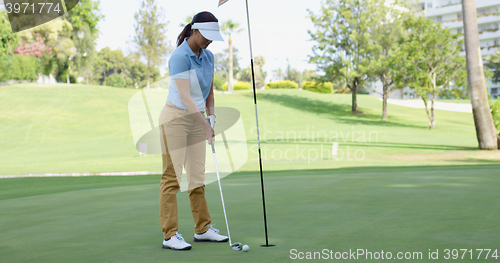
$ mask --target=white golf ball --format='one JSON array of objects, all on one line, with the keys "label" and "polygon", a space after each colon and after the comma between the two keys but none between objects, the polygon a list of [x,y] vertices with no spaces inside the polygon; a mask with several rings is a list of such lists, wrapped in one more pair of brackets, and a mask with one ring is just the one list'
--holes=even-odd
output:
[{"label": "white golf ball", "polygon": [[242,250],[246,252],[247,251],[249,250],[249,246],[245,244],[244,246],[243,244]]}]

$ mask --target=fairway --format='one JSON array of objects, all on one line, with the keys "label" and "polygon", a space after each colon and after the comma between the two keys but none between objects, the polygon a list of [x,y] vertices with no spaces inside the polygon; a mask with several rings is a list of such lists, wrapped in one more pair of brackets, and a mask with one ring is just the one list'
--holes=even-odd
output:
[{"label": "fairway", "polygon": [[[321,94],[300,90],[257,90],[263,166],[265,170],[282,170],[323,169],[368,166],[382,166],[463,165],[500,163],[500,151],[478,151],[472,113],[465,113],[436,110],[436,130],[429,130],[425,110],[393,105],[388,106],[389,121],[381,121],[382,102],[377,98],[366,95],[358,95],[358,104],[363,114],[354,115],[350,113],[351,94]],[[135,147],[130,125],[128,104],[133,95],[141,92],[135,89],[116,88],[103,86],[20,84],[0,88],[0,164],[0,175],[59,173],[90,173],[144,171],[161,172],[161,156],[154,154],[141,157]],[[255,171],[259,169],[253,98],[252,91],[236,91],[232,94],[215,94],[216,107],[232,107],[240,112],[248,149],[248,157],[239,171]],[[337,156],[331,155],[333,142],[339,143]]]},{"label": "fairway", "polygon": [[[423,252],[423,263],[428,260],[428,250],[461,249],[500,249],[499,227],[500,179],[498,175],[499,165],[477,166],[373,168],[349,168],[333,170],[287,171],[267,172],[266,183],[270,243],[278,245],[272,249],[258,246],[265,242],[264,235],[258,173],[244,172],[234,174],[222,180],[233,240],[250,246],[250,252],[235,252],[225,243],[194,243],[191,251],[174,251],[161,249],[161,234],[158,217],[159,176],[59,178],[19,178],[2,180],[0,195],[0,210],[2,214],[0,228],[0,253],[4,262],[265,262],[290,260],[290,250],[315,252],[325,249],[341,252],[358,249],[379,252]],[[225,229],[217,183],[207,185],[207,196],[213,222],[225,234]],[[192,242],[192,221],[186,192],[178,194],[180,224],[179,229],[188,242]],[[480,260],[468,258],[460,262],[497,262],[493,259]],[[446,262],[441,251],[439,262]]]}]

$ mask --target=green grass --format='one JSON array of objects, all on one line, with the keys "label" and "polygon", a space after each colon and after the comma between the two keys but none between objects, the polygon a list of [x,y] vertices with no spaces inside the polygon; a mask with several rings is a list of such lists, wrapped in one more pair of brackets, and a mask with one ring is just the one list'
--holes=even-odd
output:
[{"label": "green grass", "polygon": [[[248,159],[241,170],[222,179],[228,215],[234,241],[250,244],[251,250],[247,253],[232,251],[227,244],[195,243],[191,251],[183,252],[160,249],[162,236],[158,216],[160,175],[111,177],[105,176],[0,179],[0,262],[278,262],[290,260],[290,250],[316,252],[325,249],[341,252],[358,249],[366,249],[372,252],[422,252],[424,262],[428,262],[428,251],[439,249],[441,258],[434,262],[444,262],[444,249],[474,249],[474,259],[460,259],[461,262],[496,261],[491,259],[477,259],[476,249],[499,249],[500,152],[496,151],[478,151],[472,114],[436,110],[437,129],[429,131],[425,110],[389,105],[389,121],[381,121],[381,103],[377,98],[360,95],[357,101],[363,114],[350,114],[350,95],[328,95],[296,90],[258,90],[259,119],[265,180],[270,243],[278,245],[273,248],[260,248],[264,241],[260,181],[256,148],[255,121],[252,92],[239,90],[231,94],[216,94],[216,105],[235,108],[240,110],[249,146]],[[129,122],[128,103],[137,90],[95,86],[22,84],[0,87],[0,174],[137,171],[160,171],[161,159],[155,155],[138,158]],[[205,189],[213,221],[222,232],[226,233],[217,183],[210,183]],[[186,191],[178,194],[180,231],[188,241],[192,240],[193,223]],[[337,160],[328,155],[333,141],[340,141],[339,150],[345,154]],[[326,151],[324,157],[313,161],[315,151]],[[288,152],[288,160],[279,154]]]},{"label": "green grass", "polygon": [[128,120],[127,107],[127,101],[136,91],[128,89],[118,89],[103,87],[76,85],[15,85],[0,88],[0,101],[1,107],[0,128],[2,150],[0,154],[2,158],[1,167],[2,174],[17,174],[59,172],[75,172],[116,170],[122,162],[135,159],[134,146],[130,141],[130,128],[127,129]]},{"label": "green grass", "polygon": [[[350,113],[350,95],[338,94],[329,95],[297,90],[258,90],[259,119],[264,170],[336,168],[367,166],[408,166],[500,163],[499,152],[478,151],[472,114],[436,110],[436,130],[429,131],[425,110],[389,105],[389,121],[381,121],[381,102],[376,98],[365,95],[358,96],[358,105],[365,114],[355,115]],[[0,174],[79,173],[86,172],[161,171],[161,160],[159,155],[149,155],[140,159],[135,147],[129,122],[128,101],[138,90],[96,86],[74,85],[58,85],[21,84],[0,87]],[[236,91],[232,94],[215,94],[216,106],[234,107],[240,111],[245,128],[248,145],[248,159],[240,171],[258,171],[258,160],[253,97],[251,91]],[[331,148],[334,141],[340,141],[338,160],[332,159]]]},{"label": "green grass", "polygon": [[[472,165],[466,166],[412,167],[369,167],[299,171],[291,170],[267,172],[265,180],[270,244],[278,245],[273,248],[261,248],[264,238],[259,175],[255,172],[236,173],[222,180],[230,226],[233,240],[251,245],[248,253],[232,251],[226,243],[193,243],[192,251],[182,252],[160,249],[162,237],[159,225],[158,214],[159,176],[59,178],[26,178],[2,179],[0,186],[0,254],[3,262],[268,262],[290,261],[290,250],[307,251],[366,249],[372,252],[423,252],[423,262],[428,262],[428,250],[440,249],[440,259],[434,262],[445,262],[443,249],[500,249],[499,227],[498,223],[500,192],[499,165]],[[222,232],[226,233],[217,183],[207,185],[206,194],[213,221]],[[178,193],[180,231],[188,241],[192,240],[193,226],[187,193]],[[497,260],[476,260],[478,254],[474,251],[474,259],[464,259],[459,262],[489,262]]]}]

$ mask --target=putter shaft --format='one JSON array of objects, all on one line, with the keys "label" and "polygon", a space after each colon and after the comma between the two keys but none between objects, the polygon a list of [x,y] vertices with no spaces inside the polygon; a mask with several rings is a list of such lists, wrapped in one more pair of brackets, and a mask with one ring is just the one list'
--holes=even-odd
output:
[{"label": "putter shaft", "polygon": [[218,168],[215,150],[214,144],[213,141],[211,145],[214,159],[214,161],[216,170],[217,178],[219,186],[221,198],[223,209],[225,220],[227,230],[229,239],[230,246],[232,247],[233,244],[231,240],[230,232],[229,228],[228,223],[225,206],[222,190]]}]

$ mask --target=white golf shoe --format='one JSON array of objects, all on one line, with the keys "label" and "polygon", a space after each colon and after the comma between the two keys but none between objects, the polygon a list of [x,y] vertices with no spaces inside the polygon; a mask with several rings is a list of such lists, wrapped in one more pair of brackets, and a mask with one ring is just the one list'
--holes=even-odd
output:
[{"label": "white golf shoe", "polygon": [[164,248],[176,250],[189,250],[191,249],[191,245],[184,240],[181,234],[178,233],[167,240],[164,239],[162,246],[162,248]]},{"label": "white golf shoe", "polygon": [[221,235],[219,234],[219,230],[214,228],[211,225],[210,227],[205,233],[201,234],[195,234],[194,237],[194,241],[197,242],[227,242],[229,238],[228,237],[228,236]]}]

